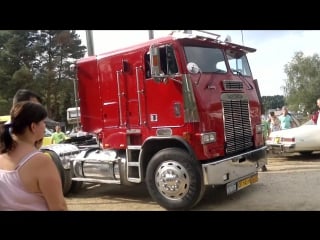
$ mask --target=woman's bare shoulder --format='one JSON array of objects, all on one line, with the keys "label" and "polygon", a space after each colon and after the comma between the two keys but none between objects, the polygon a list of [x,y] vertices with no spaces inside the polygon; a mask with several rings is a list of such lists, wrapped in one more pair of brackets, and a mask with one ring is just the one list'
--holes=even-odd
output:
[{"label": "woman's bare shoulder", "polygon": [[33,156],[30,160],[35,164],[40,165],[44,165],[45,163],[45,165],[53,163],[52,162],[52,160],[50,156],[49,155],[39,151],[38,153]]}]

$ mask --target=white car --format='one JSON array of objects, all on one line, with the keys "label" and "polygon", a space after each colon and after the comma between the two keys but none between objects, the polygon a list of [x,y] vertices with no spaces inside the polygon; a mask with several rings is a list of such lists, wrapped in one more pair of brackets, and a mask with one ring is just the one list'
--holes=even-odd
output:
[{"label": "white car", "polygon": [[314,124],[314,123],[311,119],[305,123],[297,127],[289,129],[271,132],[269,136],[266,141],[268,148],[269,153],[278,154],[295,153],[306,154],[310,154],[315,151],[320,151],[320,126]]}]

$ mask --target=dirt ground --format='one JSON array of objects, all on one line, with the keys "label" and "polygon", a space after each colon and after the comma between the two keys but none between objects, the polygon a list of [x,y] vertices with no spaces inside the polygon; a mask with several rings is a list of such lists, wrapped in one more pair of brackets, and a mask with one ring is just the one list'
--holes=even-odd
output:
[{"label": "dirt ground", "polygon": [[[223,188],[215,188],[208,187],[202,201],[191,211],[296,211],[320,211],[320,152],[307,157],[296,154],[289,157],[281,157],[277,156],[268,158],[268,172],[259,172],[259,181],[254,184],[231,195],[227,196]],[[66,198],[69,210],[84,211],[145,211],[166,211],[152,200],[144,184],[131,187],[119,185],[97,184],[85,184],[85,186],[79,193],[71,195]]]}]

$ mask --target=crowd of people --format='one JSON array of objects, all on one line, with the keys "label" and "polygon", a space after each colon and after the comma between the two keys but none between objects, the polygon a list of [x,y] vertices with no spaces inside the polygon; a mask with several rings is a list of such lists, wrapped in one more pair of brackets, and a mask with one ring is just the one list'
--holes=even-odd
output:
[{"label": "crowd of people", "polygon": [[279,116],[276,115],[274,111],[270,111],[268,116],[266,119],[264,115],[262,115],[262,123],[263,127],[264,139],[266,139],[269,135],[272,132],[281,130],[285,129],[289,129],[293,127],[294,127],[294,122],[292,117],[291,114],[289,114],[287,106],[283,106],[282,109],[282,114]]},{"label": "crowd of people", "polygon": [[[280,116],[276,116],[275,112],[274,111],[270,111],[268,116],[267,118],[263,115],[261,116],[261,120],[263,127],[263,133],[264,139],[268,139],[267,138],[271,132],[277,131],[285,129],[289,129],[295,126],[294,120],[293,119],[286,106],[282,106],[282,113]],[[316,101],[316,106],[317,104],[318,110],[311,117],[311,119],[315,125],[319,125],[320,127],[320,119],[319,115],[320,109],[320,99],[319,97]]]}]

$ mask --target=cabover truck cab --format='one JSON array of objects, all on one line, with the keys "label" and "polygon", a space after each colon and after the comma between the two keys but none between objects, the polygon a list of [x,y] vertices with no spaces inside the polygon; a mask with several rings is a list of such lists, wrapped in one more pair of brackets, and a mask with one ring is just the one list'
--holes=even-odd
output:
[{"label": "cabover truck cab", "polygon": [[258,169],[267,164],[261,121],[261,99],[257,81],[253,79],[246,54],[255,51],[255,49],[219,40],[220,36],[215,34],[204,36],[176,32],[166,37],[155,39],[130,47],[95,56],[90,56],[77,61],[77,74],[80,112],[83,130],[97,135],[100,147],[84,150],[71,159],[70,166],[73,181],[132,185],[144,182],[152,198],[166,210],[187,210],[195,206],[202,198],[206,186],[224,185],[228,195],[258,181]]}]

